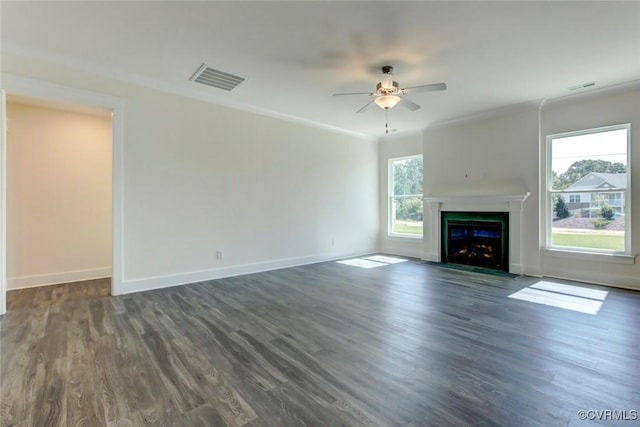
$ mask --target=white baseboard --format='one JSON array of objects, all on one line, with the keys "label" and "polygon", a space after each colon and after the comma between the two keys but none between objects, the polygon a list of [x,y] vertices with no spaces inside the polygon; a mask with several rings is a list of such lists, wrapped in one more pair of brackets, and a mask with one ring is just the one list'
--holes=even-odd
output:
[{"label": "white baseboard", "polygon": [[441,262],[441,258],[440,254],[429,252],[425,252],[423,255],[423,259],[426,261],[435,262]]},{"label": "white baseboard", "polygon": [[124,280],[121,286],[117,286],[113,291],[113,295],[120,295],[195,283],[210,280],[255,273],[316,263],[337,260],[349,257],[368,255],[379,252],[374,248],[363,250],[339,254],[312,255],[308,256],[275,260],[246,264],[192,272],[161,276],[130,280]]},{"label": "white baseboard", "polygon": [[382,243],[380,247],[380,252],[385,254],[401,256],[422,259],[424,258],[424,252],[423,247],[422,240],[410,239],[416,241],[403,242],[399,242],[394,240],[390,240]]},{"label": "white baseboard", "polygon": [[593,272],[587,275],[576,275],[558,274],[552,273],[544,274],[543,277],[555,278],[565,280],[605,286],[640,291],[640,278],[628,276],[618,276],[620,275],[613,276],[605,274],[594,274]]},{"label": "white baseboard", "polygon": [[423,252],[418,250],[413,251],[411,250],[400,250],[392,248],[387,248],[380,251],[380,252],[385,254],[405,257],[421,259],[421,260],[424,259]]},{"label": "white baseboard", "polygon": [[520,275],[524,274],[524,266],[520,264],[510,264],[509,267],[509,271],[511,274],[515,274]]},{"label": "white baseboard", "polygon": [[536,268],[530,267],[525,266],[524,270],[523,275],[540,278],[544,276],[541,269],[540,268]]},{"label": "white baseboard", "polygon": [[66,283],[111,277],[113,271],[109,266],[103,268],[55,273],[38,275],[7,278],[7,290],[12,290],[51,285],[55,284]]}]

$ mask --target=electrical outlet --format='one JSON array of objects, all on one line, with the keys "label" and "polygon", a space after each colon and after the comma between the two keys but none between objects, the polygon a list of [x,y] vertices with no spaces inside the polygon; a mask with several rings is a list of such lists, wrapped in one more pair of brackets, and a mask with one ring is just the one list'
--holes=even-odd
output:
[{"label": "electrical outlet", "polygon": [[331,245],[334,246],[335,246],[335,239],[332,239],[331,241]]},{"label": "electrical outlet", "polygon": [[221,260],[223,259],[224,254],[222,250],[218,249],[216,252],[216,259]]}]

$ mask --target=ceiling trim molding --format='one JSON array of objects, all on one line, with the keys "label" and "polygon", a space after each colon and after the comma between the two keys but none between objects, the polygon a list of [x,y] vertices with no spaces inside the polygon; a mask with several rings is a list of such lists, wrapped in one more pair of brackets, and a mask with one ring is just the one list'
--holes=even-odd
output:
[{"label": "ceiling trim molding", "polygon": [[554,98],[546,99],[543,106],[541,106],[541,110],[543,110],[549,106],[559,105],[580,98],[586,99],[592,97],[596,97],[604,95],[613,95],[635,90],[640,90],[640,79],[613,85],[607,86],[580,92],[568,94],[566,95]]},{"label": "ceiling trim molding", "polygon": [[[202,101],[211,104],[282,120],[374,142],[377,142],[408,134],[411,130],[400,132],[387,136],[381,136],[358,132],[316,121],[282,113],[272,110],[226,99],[217,98],[214,94],[204,93],[196,89],[191,90],[169,82],[153,79],[137,74],[99,65],[94,63],[44,51],[39,49],[28,48],[9,41],[2,41],[2,48],[3,53],[26,59],[63,67],[74,71],[87,73],[107,79]],[[521,103],[504,106],[446,120],[429,123],[414,131],[422,132],[429,130],[452,127],[484,120],[502,117],[520,113],[532,109],[543,110],[549,107],[579,98],[619,93],[640,88],[640,80],[634,80],[629,82],[572,93],[553,98],[542,98]]]},{"label": "ceiling trim molding", "polygon": [[[613,85],[607,86],[553,98],[542,98],[516,104],[509,105],[447,120],[430,123],[420,130],[421,132],[467,124],[479,121],[507,116],[527,111],[537,110],[541,113],[548,105],[560,104],[574,100],[578,98],[586,98],[607,95],[612,95],[629,91],[640,90],[640,79]],[[412,132],[411,130],[393,134],[398,136]],[[393,137],[390,135],[381,137],[381,140]]]},{"label": "ceiling trim molding", "polygon": [[377,136],[357,132],[316,121],[297,117],[277,112],[272,110],[243,103],[220,99],[209,94],[205,94],[195,89],[191,90],[163,81],[153,79],[136,74],[98,65],[90,62],[71,58],[37,49],[27,48],[5,40],[2,44],[2,51],[15,57],[47,63],[51,65],[60,66],[73,70],[98,76],[110,80],[130,84],[201,101],[211,104],[260,115],[329,131],[374,142],[378,140]]},{"label": "ceiling trim molding", "polygon": [[497,108],[449,120],[434,122],[425,126],[424,131],[446,128],[479,121],[507,116],[535,109],[540,112],[549,106],[557,105],[574,100],[578,98],[585,98],[606,95],[611,95],[628,91],[640,89],[640,79],[581,92],[568,94],[560,97],[552,98],[543,98]]},{"label": "ceiling trim molding", "polygon": [[496,108],[465,116],[448,120],[436,122],[427,125],[424,129],[425,131],[450,127],[496,118],[512,115],[527,111],[537,111],[542,99],[537,99],[522,103],[514,104]]}]

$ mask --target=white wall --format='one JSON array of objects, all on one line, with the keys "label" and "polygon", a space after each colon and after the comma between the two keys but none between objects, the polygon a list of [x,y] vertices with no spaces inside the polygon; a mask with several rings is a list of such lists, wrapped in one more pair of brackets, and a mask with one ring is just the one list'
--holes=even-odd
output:
[{"label": "white wall", "polygon": [[[377,157],[376,144],[331,132],[160,93],[147,93],[144,99],[127,102],[127,140],[125,150],[125,229],[126,257],[136,262],[125,262],[125,277],[130,280],[277,261],[295,263],[334,258],[343,255],[375,251],[378,230]],[[223,250],[224,259],[216,260],[217,249]]]},{"label": "white wall", "polygon": [[[571,131],[589,129],[618,124],[631,123],[631,163],[630,167],[631,185],[630,203],[631,209],[631,246],[633,255],[640,253],[640,89],[636,86],[609,92],[605,91],[568,98],[544,104],[541,118],[541,144],[545,143],[544,136]],[[609,257],[601,257],[569,256],[555,251],[551,252],[542,251],[542,268],[545,275],[640,289],[640,263],[637,259],[635,264],[622,264]],[[542,221],[548,220],[545,213],[541,207],[540,217]],[[543,163],[545,161],[544,156],[540,155]]]},{"label": "white wall", "polygon": [[417,132],[406,132],[381,138],[379,145],[379,187],[380,209],[379,213],[381,219],[379,233],[380,250],[385,253],[419,258],[423,258],[423,243],[422,239],[398,237],[399,236],[389,236],[388,231],[389,203],[389,190],[388,159],[416,155],[423,153],[422,131]]},{"label": "white wall", "polygon": [[[88,73],[7,55],[2,57],[4,72],[107,94],[125,99],[123,202],[124,233],[122,250],[124,267],[123,286],[115,292],[128,292],[323,260],[377,251],[378,222],[378,148],[375,142],[314,127],[228,108],[153,89],[94,76]],[[216,259],[216,250],[223,250],[224,259]]]},{"label": "white wall", "polygon": [[637,86],[630,85],[626,88],[614,88],[545,103],[541,110],[535,107],[520,109],[510,114],[424,129],[424,152],[425,196],[512,194],[532,193],[524,203],[522,217],[524,231],[523,250],[524,274],[540,275],[640,289],[640,263],[631,264],[614,257],[595,257],[546,251],[542,248],[546,214],[540,202],[540,188],[544,166],[545,135],[631,122],[631,169],[632,191],[631,195],[632,253],[638,254],[640,246],[640,195],[640,179],[636,169],[640,168],[640,93]]},{"label": "white wall", "polygon": [[538,110],[534,106],[521,111],[517,111],[512,114],[444,126],[424,129],[424,156],[425,196],[465,196],[512,195],[531,193],[530,197],[524,202],[522,211],[523,237],[522,255],[524,262],[524,273],[535,275],[540,273],[538,236],[539,232],[538,209]]},{"label": "white wall", "polygon": [[[619,94],[578,97],[544,106],[541,119],[537,106],[517,110],[507,115],[425,129],[422,134],[395,135],[377,143],[306,125],[256,115],[113,80],[108,80],[83,72],[3,54],[3,71],[116,96],[126,100],[124,163],[124,283],[122,292],[132,291],[376,251],[378,235],[383,251],[420,257],[420,247],[386,239],[386,158],[419,153],[420,142],[424,153],[426,195],[463,194],[516,194],[531,191],[531,196],[524,204],[525,239],[523,252],[525,274],[543,274],[640,288],[638,266],[594,263],[540,255],[540,140],[545,134],[622,122],[632,122],[632,168],[640,164],[638,142],[638,91]],[[632,171],[633,187],[632,204],[634,225],[639,222],[640,184]],[[640,233],[634,233],[633,248],[638,252]],[[224,250],[224,260],[215,259],[216,249]]]},{"label": "white wall", "polygon": [[14,102],[7,102],[7,284],[10,289],[110,276],[111,270],[111,116],[105,113],[101,116],[83,114]]}]

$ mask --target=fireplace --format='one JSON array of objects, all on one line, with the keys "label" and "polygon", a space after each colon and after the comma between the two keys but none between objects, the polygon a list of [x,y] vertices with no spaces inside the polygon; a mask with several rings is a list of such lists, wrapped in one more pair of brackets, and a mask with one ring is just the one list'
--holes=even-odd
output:
[{"label": "fireplace", "polygon": [[456,263],[500,270],[509,271],[509,212],[452,212],[446,211],[441,213],[441,222],[442,226],[441,241],[442,252],[441,256],[442,262]]},{"label": "fireplace", "polygon": [[425,232],[425,259],[434,262],[443,262],[447,260],[442,247],[447,243],[443,237],[449,233],[443,230],[444,225],[443,216],[452,214],[454,219],[459,220],[464,217],[455,218],[455,214],[474,217],[465,219],[473,221],[492,218],[477,218],[485,214],[494,215],[492,221],[504,221],[504,227],[502,231],[502,237],[504,244],[501,248],[503,260],[500,269],[515,274],[524,274],[523,257],[523,205],[530,195],[530,192],[519,194],[467,194],[431,195],[424,197],[425,207],[424,214],[426,231]]}]

